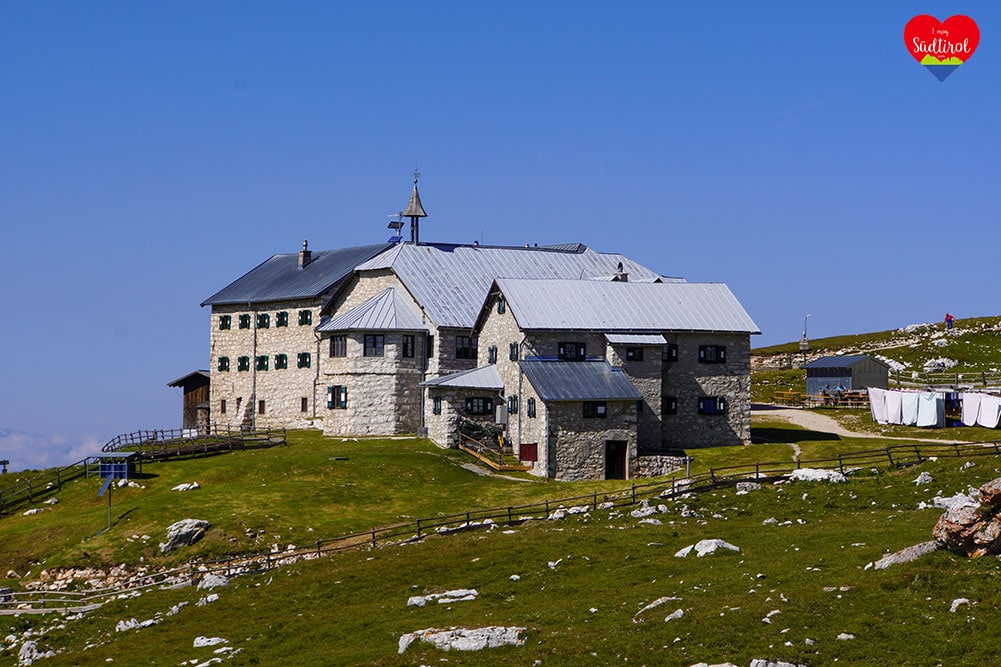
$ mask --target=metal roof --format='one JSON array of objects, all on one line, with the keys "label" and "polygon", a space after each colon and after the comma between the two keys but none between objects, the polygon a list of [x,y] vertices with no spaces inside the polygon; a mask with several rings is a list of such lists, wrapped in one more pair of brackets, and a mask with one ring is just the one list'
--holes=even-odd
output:
[{"label": "metal roof", "polygon": [[862,361],[869,360],[875,361],[885,366],[885,363],[867,355],[836,355],[817,358],[802,367],[806,369],[829,368],[849,368]]},{"label": "metal roof", "polygon": [[580,244],[563,245],[558,249],[539,247],[528,248],[439,244],[406,244],[392,247],[376,257],[359,265],[358,270],[392,269],[437,327],[472,329],[494,280],[499,277],[515,278],[556,279],[572,281],[588,281],[614,274],[620,261],[632,278],[652,280],[661,278],[658,274],[620,254],[600,253]]},{"label": "metal roof", "polygon": [[312,251],[310,262],[300,270],[298,263],[299,253],[276,254],[202,302],[200,306],[213,305],[256,303],[305,298],[314,298],[322,294],[349,275],[356,266],[390,247],[387,243],[325,251]]},{"label": "metal roof", "polygon": [[429,327],[422,319],[421,315],[405,295],[392,286],[340,316],[325,323],[318,327],[316,331],[323,332],[359,330],[383,330],[426,331]]},{"label": "metal roof", "polygon": [[499,391],[505,387],[494,364],[464,371],[421,382],[419,386],[425,386],[482,389]]},{"label": "metal roof", "polygon": [[200,369],[191,372],[171,382],[167,383],[167,386],[172,387],[180,387],[188,383],[189,380],[196,380],[200,382],[204,378],[204,383],[208,383],[211,377],[210,371]]},{"label": "metal roof", "polygon": [[657,346],[661,346],[667,343],[666,339],[660,334],[618,334],[606,333],[605,337],[608,342],[612,344],[644,345]]},{"label": "metal roof", "polygon": [[759,329],[724,283],[659,283],[601,282],[582,280],[528,280],[501,278],[496,281],[519,325],[524,330],[541,330],[579,329],[614,332],[711,331],[715,332],[760,333]]},{"label": "metal roof", "polygon": [[582,362],[530,361],[521,361],[521,366],[527,378],[543,401],[614,400],[639,400],[642,396],[621,369],[613,367],[605,361]]}]

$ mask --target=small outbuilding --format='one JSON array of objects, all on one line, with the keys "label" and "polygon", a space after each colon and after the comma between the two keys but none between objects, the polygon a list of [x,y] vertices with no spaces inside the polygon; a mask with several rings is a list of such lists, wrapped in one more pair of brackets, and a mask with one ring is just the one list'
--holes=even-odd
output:
[{"label": "small outbuilding", "polygon": [[198,429],[203,432],[208,429],[209,420],[210,372],[206,370],[196,370],[171,382],[166,386],[183,388],[182,429]]},{"label": "small outbuilding", "polygon": [[847,390],[859,390],[874,387],[884,389],[888,389],[889,367],[886,363],[867,355],[837,355],[821,357],[805,365],[806,375],[806,394],[817,396],[828,383],[832,389],[842,383]]}]

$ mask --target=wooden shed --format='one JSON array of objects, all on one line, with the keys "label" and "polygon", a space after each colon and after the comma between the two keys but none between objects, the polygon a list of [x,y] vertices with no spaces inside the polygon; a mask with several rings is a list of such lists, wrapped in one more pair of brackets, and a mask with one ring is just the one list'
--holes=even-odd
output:
[{"label": "wooden shed", "polygon": [[206,429],[209,422],[210,372],[206,370],[196,370],[169,383],[168,387],[180,387],[183,391],[182,428],[187,429]]},{"label": "wooden shed", "polygon": [[859,390],[873,387],[888,389],[889,365],[868,355],[841,355],[821,357],[805,365],[806,376],[806,394],[817,396],[828,383],[832,390],[842,383],[847,390]]}]

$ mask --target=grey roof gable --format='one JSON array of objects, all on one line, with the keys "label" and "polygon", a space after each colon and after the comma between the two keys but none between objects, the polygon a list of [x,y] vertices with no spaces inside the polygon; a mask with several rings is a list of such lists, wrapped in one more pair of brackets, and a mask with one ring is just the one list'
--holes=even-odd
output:
[{"label": "grey roof gable", "polygon": [[601,279],[615,273],[619,263],[623,264],[624,270],[637,280],[660,280],[660,275],[620,254],[600,253],[578,243],[555,248],[533,247],[529,248],[432,244],[404,244],[395,246],[369,261],[358,266],[358,271],[392,269],[435,324],[440,327],[472,329],[493,281],[498,277],[572,280],[585,281]]},{"label": "grey roof gable", "polygon": [[618,400],[637,400],[643,397],[621,369],[613,367],[605,361],[579,362],[539,361],[527,360],[520,363],[527,378],[543,401]]},{"label": "grey roof gable", "polygon": [[316,331],[323,332],[369,330],[426,331],[429,327],[416,309],[401,292],[392,286],[343,314],[321,325]]},{"label": "grey roof gable", "polygon": [[606,332],[632,332],[701,331],[758,334],[760,330],[724,283],[686,283],[682,282],[642,283],[577,280],[531,280],[499,278],[496,282],[522,330],[550,330],[579,329]]},{"label": "grey roof gable", "polygon": [[200,306],[215,305],[257,303],[318,297],[341,281],[353,271],[356,266],[370,259],[391,246],[387,244],[382,244],[323,251],[312,251],[310,262],[300,270],[298,263],[298,253],[276,254],[202,302]]},{"label": "grey roof gable", "polygon": [[427,380],[418,385],[425,387],[442,387],[476,389],[500,391],[504,388],[503,382],[494,364],[451,374]]}]

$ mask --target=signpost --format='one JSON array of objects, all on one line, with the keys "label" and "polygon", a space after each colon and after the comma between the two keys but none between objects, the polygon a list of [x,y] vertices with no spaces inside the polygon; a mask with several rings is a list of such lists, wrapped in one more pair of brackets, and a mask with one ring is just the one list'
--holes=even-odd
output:
[{"label": "signpost", "polygon": [[110,530],[112,526],[112,498],[111,487],[114,480],[113,476],[108,476],[105,481],[97,497],[103,497],[107,491],[108,505],[108,526],[105,532]]}]

